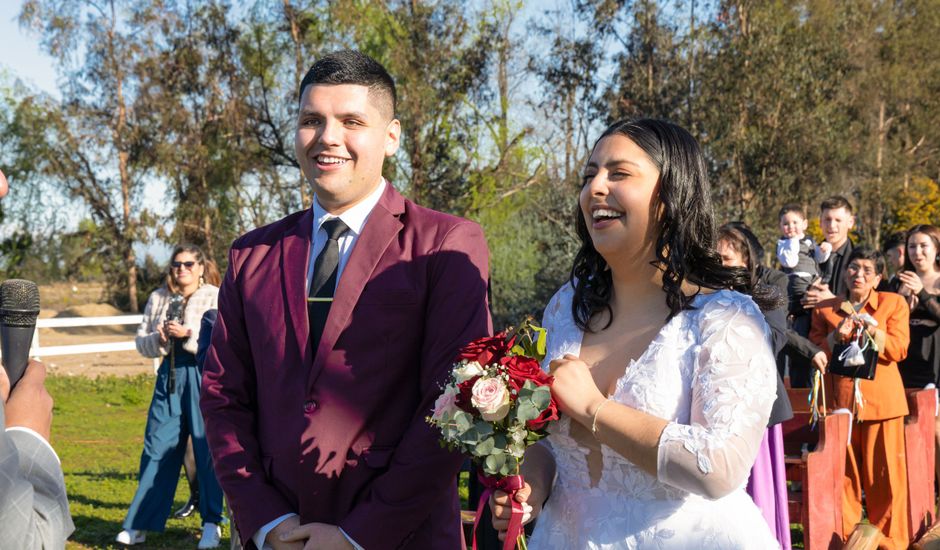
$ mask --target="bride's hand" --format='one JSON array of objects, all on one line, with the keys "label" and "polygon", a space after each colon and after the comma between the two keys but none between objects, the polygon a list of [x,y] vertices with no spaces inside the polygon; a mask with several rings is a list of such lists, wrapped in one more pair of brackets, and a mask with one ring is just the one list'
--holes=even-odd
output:
[{"label": "bride's hand", "polygon": [[[508,493],[496,490],[490,497],[489,502],[492,518],[493,527],[498,531],[499,540],[504,541],[508,527],[512,511]],[[537,503],[531,505],[527,502],[532,492],[532,488],[528,483],[524,483],[524,486],[515,494],[515,500],[522,505],[523,511],[522,524],[525,525],[538,516],[541,510],[541,505]]]},{"label": "bride's hand", "polygon": [[551,361],[549,367],[550,374],[554,375],[554,381],[552,385],[552,393],[561,411],[584,425],[589,426],[593,412],[606,399],[597,386],[586,363],[571,354],[567,354],[562,358]]}]

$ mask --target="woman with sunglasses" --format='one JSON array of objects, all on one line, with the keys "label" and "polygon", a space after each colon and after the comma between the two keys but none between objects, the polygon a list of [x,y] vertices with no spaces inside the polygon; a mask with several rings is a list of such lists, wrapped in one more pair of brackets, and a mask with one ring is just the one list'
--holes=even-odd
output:
[{"label": "woman with sunglasses", "polygon": [[908,306],[899,294],[876,291],[885,270],[885,259],[879,251],[859,246],[849,255],[844,275],[846,294],[818,303],[812,313],[810,339],[823,349],[832,362],[841,359],[848,362],[851,351],[834,351],[836,344],[860,343],[859,351],[868,344],[878,352],[873,380],[827,373],[825,382],[829,408],[849,408],[855,417],[847,450],[843,503],[843,536],[848,537],[862,517],[862,497],[864,492],[868,521],[881,530],[885,537],[878,548],[891,549],[907,549],[909,542],[907,479],[904,457],[904,418],[909,412],[898,364],[906,358],[910,338]]},{"label": "woman with sunglasses", "polygon": [[219,525],[222,518],[222,492],[215,477],[205,438],[204,422],[199,407],[201,376],[195,357],[202,315],[208,310],[216,307],[220,281],[219,272],[211,261],[206,260],[201,250],[195,245],[179,245],[174,249],[165,284],[153,292],[149,298],[136,336],[136,345],[139,352],[146,357],[164,357],[158,371],[152,402],[149,409],[138,479],[139,485],[117,540],[121,544],[130,545],[145,542],[145,531],[162,532],[171,509],[188,438],[192,437],[199,490],[199,510],[203,525],[202,537],[197,548],[216,548],[219,544],[221,535]]}]

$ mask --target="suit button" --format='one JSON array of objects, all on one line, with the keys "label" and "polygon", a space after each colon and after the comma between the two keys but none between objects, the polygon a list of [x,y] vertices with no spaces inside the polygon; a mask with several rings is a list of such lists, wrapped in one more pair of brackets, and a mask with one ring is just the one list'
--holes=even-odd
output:
[{"label": "suit button", "polygon": [[313,400],[307,400],[304,404],[304,410],[306,413],[310,413],[314,412],[317,408],[317,403]]}]

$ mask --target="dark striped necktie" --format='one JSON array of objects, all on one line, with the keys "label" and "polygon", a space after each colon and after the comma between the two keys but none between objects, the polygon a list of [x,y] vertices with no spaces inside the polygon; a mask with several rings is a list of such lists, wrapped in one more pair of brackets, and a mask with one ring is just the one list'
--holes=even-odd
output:
[{"label": "dark striped necktie", "polygon": [[321,226],[326,232],[328,239],[324,247],[315,260],[313,274],[309,289],[307,301],[310,326],[310,340],[315,354],[333,299],[337,280],[339,257],[339,238],[350,228],[338,218],[325,221]]}]

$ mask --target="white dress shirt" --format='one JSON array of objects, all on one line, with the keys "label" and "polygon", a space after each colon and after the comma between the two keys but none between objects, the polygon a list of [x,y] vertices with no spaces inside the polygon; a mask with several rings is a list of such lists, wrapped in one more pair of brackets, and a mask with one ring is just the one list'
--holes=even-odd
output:
[{"label": "white dress shirt", "polygon": [[[338,283],[355,244],[365,225],[372,211],[380,199],[387,183],[383,177],[374,191],[370,193],[367,197],[338,216],[332,215],[325,210],[314,197],[313,206],[313,221],[311,245],[306,276],[306,286],[308,295],[310,282],[313,278],[313,271],[316,258],[326,245],[328,238],[326,232],[322,227],[324,222],[338,217],[349,228],[338,240],[339,255],[336,282]],[[252,538],[258,548],[265,550],[272,548],[264,544],[268,533],[281,522],[297,514],[290,513],[277,518],[261,527]],[[340,528],[341,532],[356,550],[364,550],[360,546]]]},{"label": "white dress shirt", "polygon": [[313,222],[311,246],[307,269],[306,282],[307,294],[309,294],[309,285],[313,277],[314,264],[317,257],[325,246],[328,239],[326,232],[322,227],[323,223],[329,220],[338,218],[349,228],[338,240],[339,254],[337,272],[337,285],[352,252],[354,245],[362,231],[373,209],[380,199],[387,184],[383,177],[375,190],[364,199],[338,216],[329,214],[314,197],[313,208]]}]

